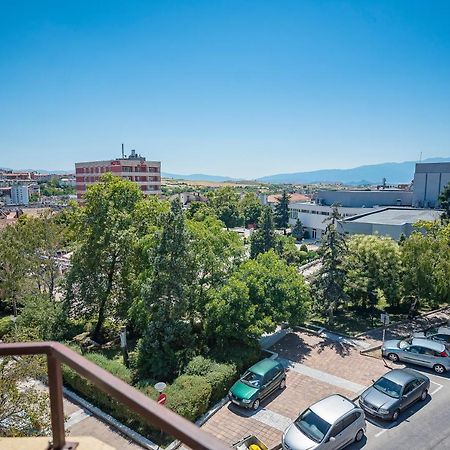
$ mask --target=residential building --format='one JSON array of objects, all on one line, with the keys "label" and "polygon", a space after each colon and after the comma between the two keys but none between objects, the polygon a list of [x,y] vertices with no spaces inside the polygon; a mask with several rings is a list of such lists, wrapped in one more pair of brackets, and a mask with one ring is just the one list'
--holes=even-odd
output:
[{"label": "residential building", "polygon": [[440,163],[417,163],[416,166],[413,184],[413,206],[427,208],[435,208],[439,207],[438,197],[447,184],[450,183],[450,162],[444,162]]},{"label": "residential building", "polygon": [[389,207],[374,211],[370,211],[348,218],[339,221],[338,228],[346,234],[363,234],[368,235],[377,234],[381,236],[388,236],[398,241],[403,234],[406,238],[415,230],[414,225],[419,221],[439,221],[442,211],[430,209],[402,208]]},{"label": "residential building", "polygon": [[104,173],[109,173],[137,183],[145,194],[161,194],[161,163],[158,161],[146,161],[146,158],[138,154],[133,149],[128,157],[124,156],[113,160],[86,162],[75,163],[77,197],[80,201],[88,186],[98,182]]},{"label": "residential building", "polygon": [[11,200],[11,204],[16,205],[28,205],[29,203],[29,196],[28,187],[27,185],[13,184],[11,187],[11,195],[10,193]]}]

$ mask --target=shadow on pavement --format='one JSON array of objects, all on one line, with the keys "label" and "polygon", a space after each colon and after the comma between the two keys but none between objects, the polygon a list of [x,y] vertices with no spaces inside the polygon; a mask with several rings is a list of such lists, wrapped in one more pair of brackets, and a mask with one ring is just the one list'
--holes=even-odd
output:
[{"label": "shadow on pavement", "polygon": [[282,339],[277,343],[269,349],[278,353],[280,357],[289,359],[295,362],[299,363],[303,362],[306,358],[310,354],[312,350],[312,346],[305,342],[298,334],[294,333],[289,333]]}]

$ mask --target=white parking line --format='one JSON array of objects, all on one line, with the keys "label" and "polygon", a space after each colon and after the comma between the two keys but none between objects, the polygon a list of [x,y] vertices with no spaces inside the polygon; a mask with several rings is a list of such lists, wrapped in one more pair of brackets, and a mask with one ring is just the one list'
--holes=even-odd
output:
[{"label": "white parking line", "polygon": [[430,392],[430,395],[434,395],[436,393],[445,386],[443,386],[443,385],[430,380],[430,382],[438,386],[433,392]]},{"label": "white parking line", "polygon": [[387,431],[392,428],[396,425],[397,425],[397,422],[391,422],[387,427],[383,429],[374,436],[377,437],[378,437],[383,434]]}]

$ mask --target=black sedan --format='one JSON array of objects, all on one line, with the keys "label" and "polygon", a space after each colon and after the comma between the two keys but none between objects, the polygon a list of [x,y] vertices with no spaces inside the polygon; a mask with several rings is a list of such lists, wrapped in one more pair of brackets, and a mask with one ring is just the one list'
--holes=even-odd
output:
[{"label": "black sedan", "polygon": [[412,369],[394,369],[384,375],[380,378],[370,387],[361,394],[359,401],[360,407],[370,414],[385,420],[397,420],[401,412],[417,400],[424,401],[427,397],[430,384],[429,378],[422,374]]}]

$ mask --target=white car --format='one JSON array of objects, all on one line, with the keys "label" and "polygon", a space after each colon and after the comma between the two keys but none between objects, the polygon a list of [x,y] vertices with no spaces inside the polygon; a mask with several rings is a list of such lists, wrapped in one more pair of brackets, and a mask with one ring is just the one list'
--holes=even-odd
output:
[{"label": "white car", "polygon": [[283,434],[282,441],[282,448],[285,450],[308,450],[312,449],[329,450],[336,450],[341,449],[352,443],[361,441],[365,433],[366,427],[364,411],[350,400],[338,394],[334,394],[319,401],[308,408],[287,428]]}]

